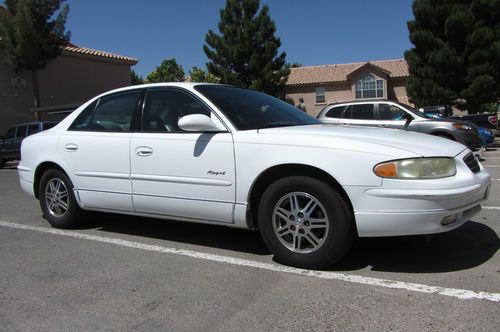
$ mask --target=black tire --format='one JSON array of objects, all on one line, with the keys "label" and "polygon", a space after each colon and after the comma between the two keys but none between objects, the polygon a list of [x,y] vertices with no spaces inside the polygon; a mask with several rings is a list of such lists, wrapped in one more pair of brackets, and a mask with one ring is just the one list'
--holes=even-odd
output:
[{"label": "black tire", "polygon": [[0,169],[4,167],[5,163],[5,160],[0,158]]},{"label": "black tire", "polygon": [[[73,228],[80,224],[82,211],[78,205],[73,192],[73,186],[67,175],[60,171],[55,169],[50,169],[45,172],[41,178],[38,190],[39,194],[39,202],[44,216],[53,227],[58,228]],[[50,185],[54,190],[57,186],[58,183],[60,185],[59,196],[50,195]],[[64,188],[66,192],[64,196]],[[63,208],[65,204],[67,208]],[[50,204],[56,202],[56,204]]]},{"label": "black tire", "polygon": [[[259,230],[264,241],[267,246],[279,261],[287,265],[312,269],[323,269],[331,266],[336,262],[349,250],[355,236],[355,231],[352,211],[341,196],[329,185],[319,180],[309,177],[297,176],[279,179],[270,185],[265,191],[260,201],[258,213],[258,222]],[[305,207],[310,206],[308,202],[312,202],[313,210],[306,213]],[[289,217],[285,218],[278,215],[278,208],[288,213],[281,214]],[[296,213],[292,213],[292,204],[297,205]],[[282,230],[284,235],[278,235]],[[288,203],[290,212],[286,207]]]}]

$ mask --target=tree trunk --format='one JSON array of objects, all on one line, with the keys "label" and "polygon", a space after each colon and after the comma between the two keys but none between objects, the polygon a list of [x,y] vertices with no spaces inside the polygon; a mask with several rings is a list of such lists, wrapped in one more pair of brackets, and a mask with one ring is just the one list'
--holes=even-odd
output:
[{"label": "tree trunk", "polygon": [[35,111],[36,122],[37,121],[41,121],[41,115],[38,109],[40,106],[40,94],[38,76],[38,72],[36,69],[32,70],[33,94],[34,98],[33,100],[33,104]]}]

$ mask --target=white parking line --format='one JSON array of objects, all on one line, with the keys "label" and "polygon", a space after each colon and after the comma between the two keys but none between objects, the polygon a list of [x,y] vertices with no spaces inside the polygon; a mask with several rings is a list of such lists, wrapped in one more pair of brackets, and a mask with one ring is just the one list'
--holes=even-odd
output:
[{"label": "white parking line", "polygon": [[490,206],[484,206],[483,209],[498,210],[500,210],[500,207]]},{"label": "white parking line", "polygon": [[304,276],[330,280],[337,280],[366,285],[405,290],[423,293],[437,294],[467,300],[477,299],[478,300],[486,300],[494,302],[500,302],[500,293],[480,292],[462,289],[447,288],[443,287],[397,281],[332,272],[307,270],[285,266],[266,263],[219,255],[193,251],[182,249],[171,248],[118,239],[110,238],[50,228],[30,226],[8,222],[0,221],[0,226],[23,230],[27,230],[94,241],[149,251],[172,254],[234,265],[254,268],[271,271],[294,274]]}]

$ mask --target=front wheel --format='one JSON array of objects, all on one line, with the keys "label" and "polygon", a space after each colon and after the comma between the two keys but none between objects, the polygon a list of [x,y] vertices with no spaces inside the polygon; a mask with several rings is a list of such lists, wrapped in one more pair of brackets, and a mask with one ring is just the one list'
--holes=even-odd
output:
[{"label": "front wheel", "polygon": [[264,241],[268,247],[278,259],[285,264],[305,268],[321,269],[331,266],[343,256],[351,246],[354,235],[354,222],[351,210],[341,196],[329,185],[317,179],[297,176],[280,179],[270,185],[264,193],[259,204],[258,219],[259,230]]},{"label": "front wheel", "polygon": [[81,210],[76,201],[73,191],[73,186],[69,178],[62,172],[58,170],[52,169],[45,172],[42,177],[39,186],[39,202],[45,218],[46,218],[53,227],[60,228],[71,228],[77,226],[79,223],[81,214]]}]

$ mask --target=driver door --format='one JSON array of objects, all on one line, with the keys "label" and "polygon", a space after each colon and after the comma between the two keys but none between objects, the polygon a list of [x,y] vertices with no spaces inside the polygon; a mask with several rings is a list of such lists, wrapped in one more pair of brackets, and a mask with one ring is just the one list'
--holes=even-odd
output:
[{"label": "driver door", "polygon": [[[214,113],[202,102],[189,92],[178,88],[149,89],[146,96],[142,118],[141,130],[132,134],[130,149],[131,163],[131,174],[135,212],[189,219],[232,223],[235,198],[235,167],[232,135],[223,125]],[[221,128],[221,132],[186,132],[178,127],[178,120],[188,114],[203,114],[209,116]]]}]

